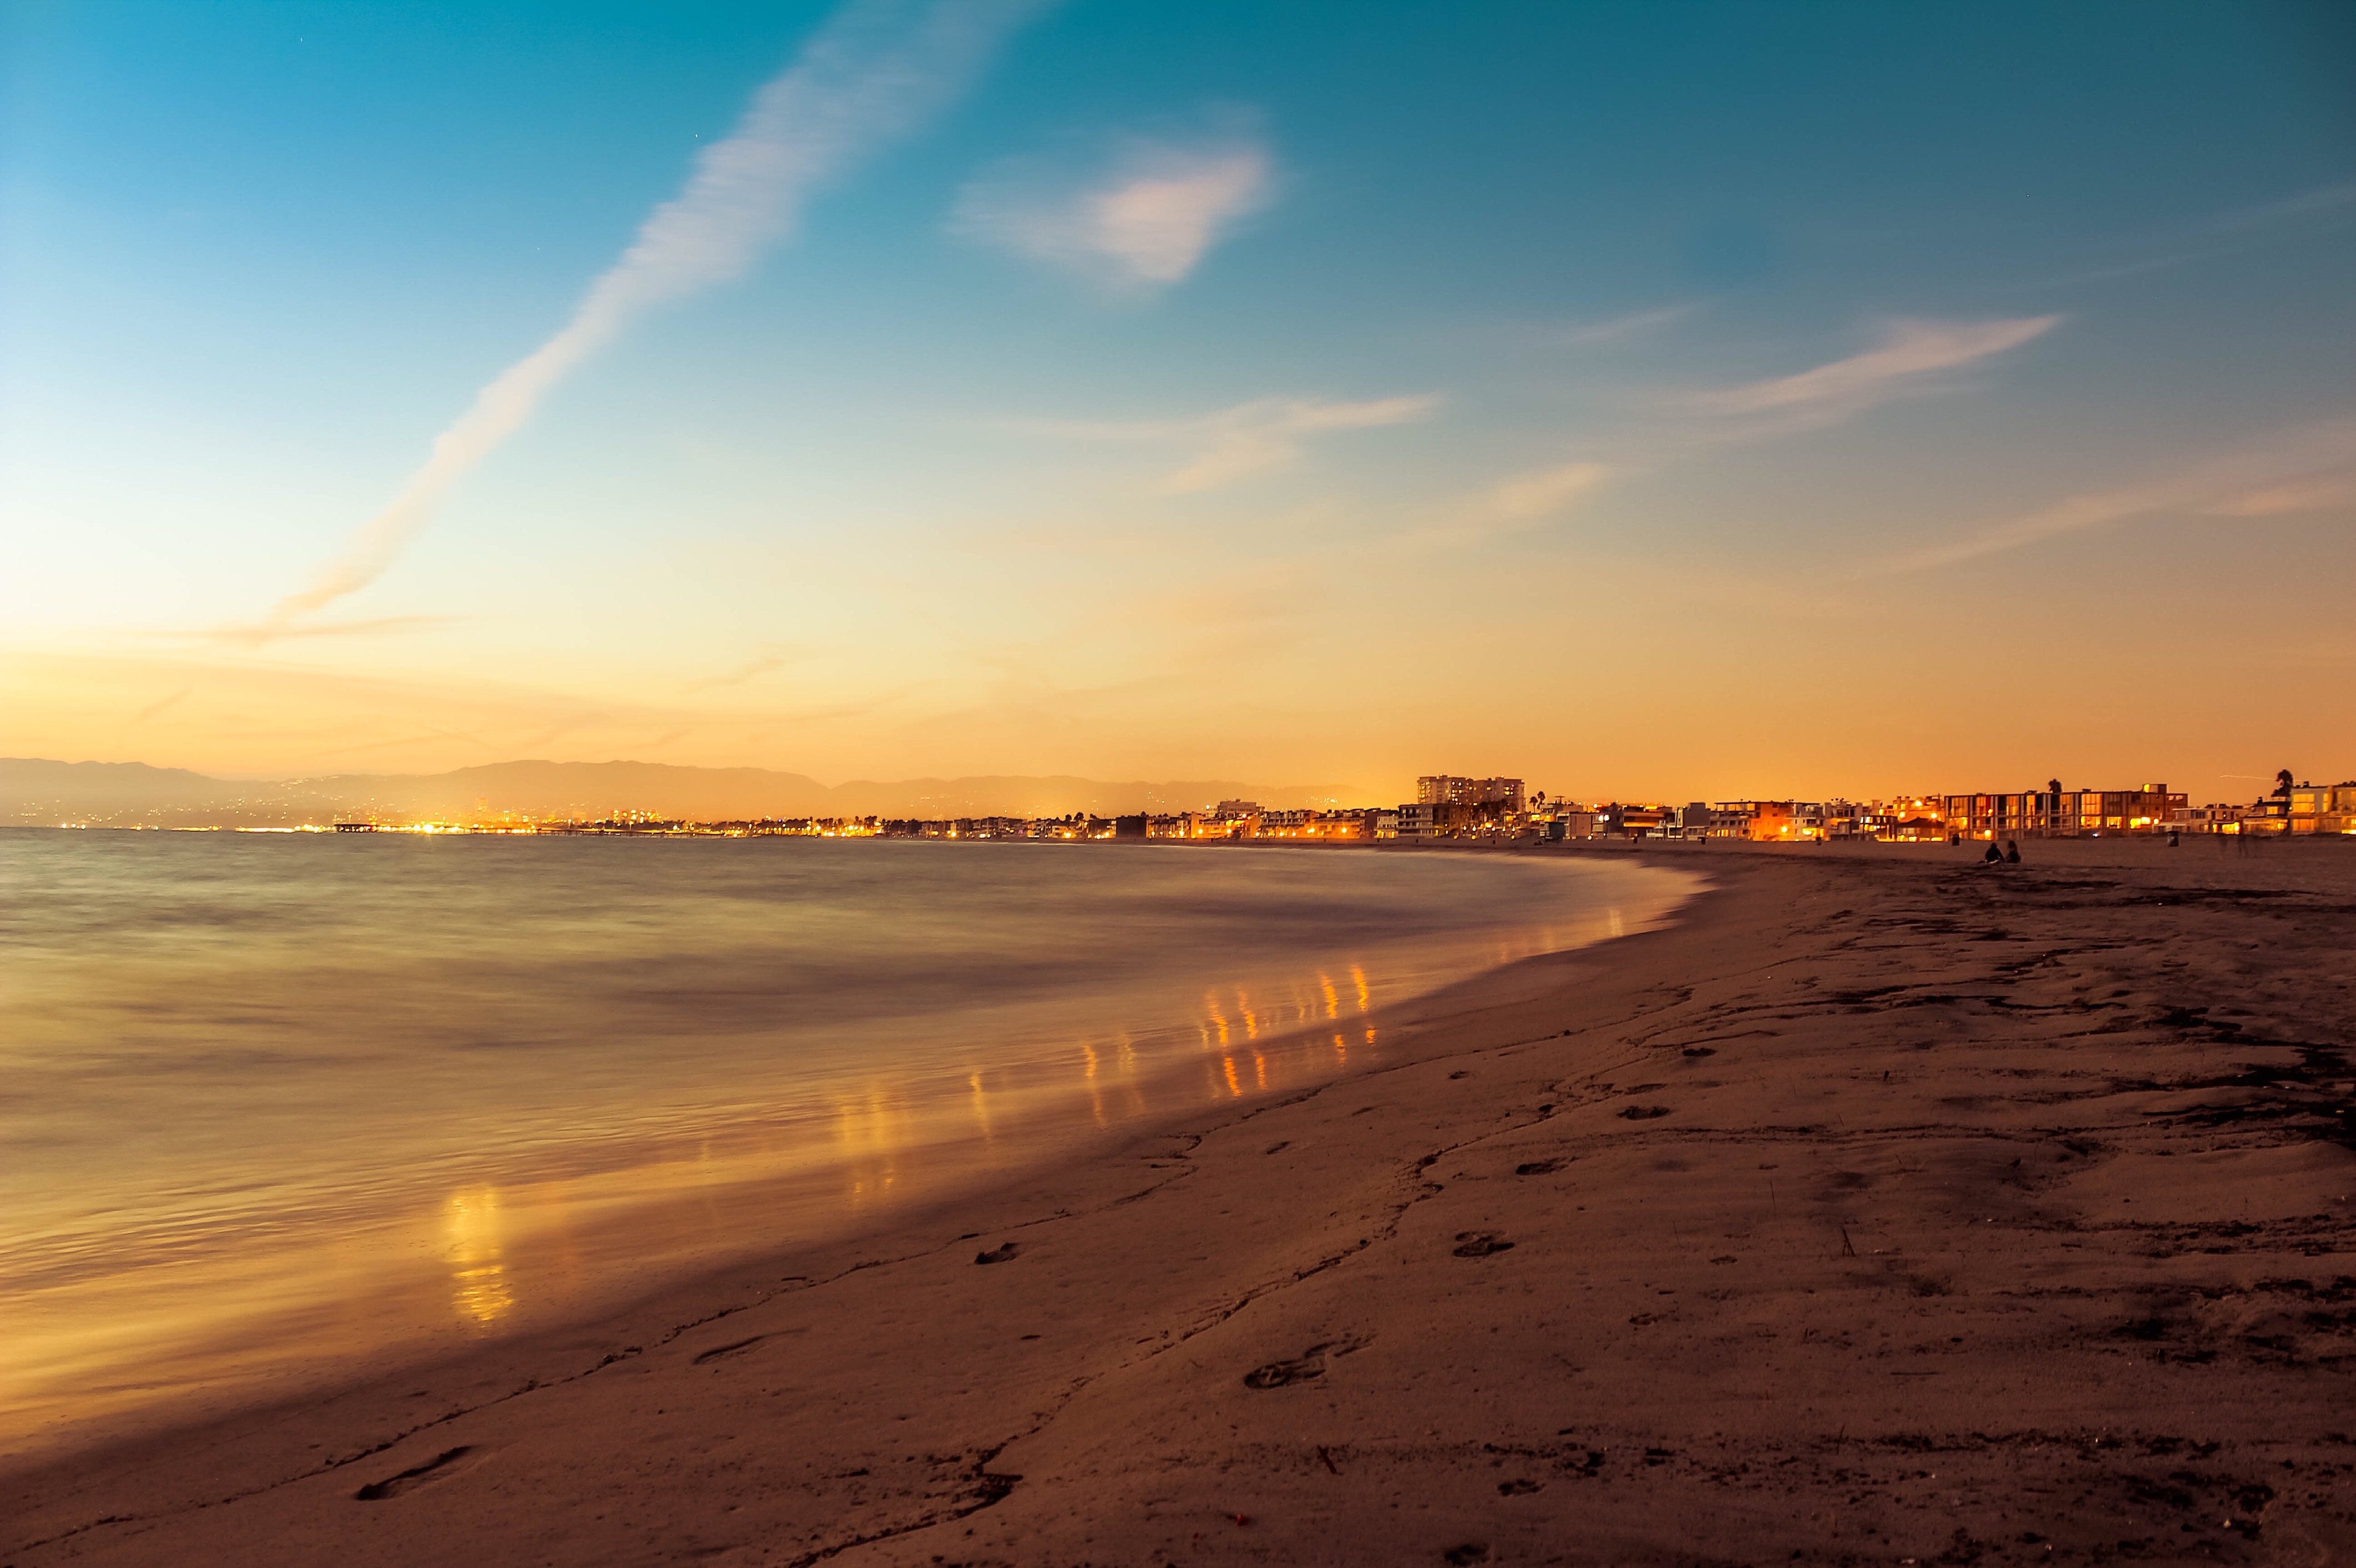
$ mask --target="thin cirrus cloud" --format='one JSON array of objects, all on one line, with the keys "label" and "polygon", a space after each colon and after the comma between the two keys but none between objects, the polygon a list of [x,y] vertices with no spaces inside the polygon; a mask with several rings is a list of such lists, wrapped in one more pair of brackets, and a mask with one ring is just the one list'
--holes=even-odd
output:
[{"label": "thin cirrus cloud", "polygon": [[1907,575],[1953,566],[2073,534],[2150,517],[2175,515],[2240,521],[2283,517],[2356,507],[2356,416],[2345,416],[2300,426],[2219,457],[2147,482],[2076,494],[2028,512],[1985,521],[1952,539],[1891,559],[1866,574],[1878,576]]},{"label": "thin cirrus cloud", "polygon": [[1119,289],[1156,289],[1181,282],[1245,219],[1265,208],[1274,199],[1274,161],[1265,147],[1253,140],[1225,136],[1187,144],[1133,142],[1095,177],[1076,182],[1057,179],[1012,165],[970,184],[960,194],[949,221],[952,232],[1030,258],[1067,268]]},{"label": "thin cirrus cloud", "polygon": [[1559,346],[1584,348],[1614,344],[1638,338],[1670,326],[1693,315],[1700,306],[1699,301],[1690,301],[1599,319],[1579,322],[1558,329],[1551,339]]},{"label": "thin cirrus cloud", "polygon": [[1489,510],[1500,518],[1515,522],[1531,522],[1555,515],[1587,494],[1607,476],[1609,469],[1601,463],[1583,461],[1508,478],[1493,488],[1488,496]]},{"label": "thin cirrus cloud", "polygon": [[1187,495],[1215,489],[1282,467],[1300,458],[1310,438],[1327,434],[1400,424],[1424,418],[1438,403],[1435,395],[1417,394],[1353,402],[1270,398],[1255,400],[1200,415],[1160,421],[1030,421],[1015,427],[1033,435],[1100,442],[1118,442],[1188,448],[1191,453],[1155,487],[1165,495]]},{"label": "thin cirrus cloud", "polygon": [[1943,378],[2027,343],[2047,333],[2062,321],[2059,315],[1962,323],[1901,321],[1890,325],[1874,348],[1794,374],[1691,394],[1684,401],[1692,411],[1713,415],[1812,422],[1841,418],[1892,399],[1944,384]]},{"label": "thin cirrus cloud", "polygon": [[825,24],[787,69],[761,88],[730,135],[702,150],[680,192],[650,212],[624,254],[591,284],[561,329],[482,387],[468,409],[434,439],[428,457],[397,494],[304,589],[281,600],[259,627],[243,629],[260,639],[287,634],[301,618],[372,583],[389,567],[452,488],[523,425],[551,390],[648,310],[744,274],[766,245],[790,231],[809,197],[865,156],[916,129],[956,97],[1006,35],[1039,7],[1040,0],[851,0]]},{"label": "thin cirrus cloud", "polygon": [[1581,460],[1515,474],[1443,506],[1397,537],[1396,545],[1409,553],[1462,549],[1516,534],[1562,514],[1583,500],[1615,471],[1604,463]]}]

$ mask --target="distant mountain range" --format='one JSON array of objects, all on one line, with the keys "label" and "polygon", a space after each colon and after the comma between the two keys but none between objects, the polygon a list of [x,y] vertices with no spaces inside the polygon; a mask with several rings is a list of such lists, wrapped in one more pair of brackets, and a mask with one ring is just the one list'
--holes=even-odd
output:
[{"label": "distant mountain range", "polygon": [[1024,816],[1189,810],[1239,797],[1276,808],[1303,807],[1364,796],[1352,785],[1271,787],[1230,780],[1106,782],[1073,777],[986,776],[886,781],[856,780],[830,787],[804,775],[755,768],[709,768],[622,761],[592,764],[524,760],[421,775],[343,775],[269,781],[222,780],[187,770],[143,765],[0,758],[0,823],[189,826],[280,826],[356,819],[463,822],[500,818],[600,818],[630,811],[695,820],[878,814],[903,817]]}]

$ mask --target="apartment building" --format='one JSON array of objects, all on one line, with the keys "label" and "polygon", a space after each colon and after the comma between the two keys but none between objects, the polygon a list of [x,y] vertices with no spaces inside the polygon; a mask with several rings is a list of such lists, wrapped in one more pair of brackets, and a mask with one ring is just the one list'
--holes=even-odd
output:
[{"label": "apartment building", "polygon": [[1519,813],[1526,810],[1524,780],[1517,779],[1494,778],[1480,779],[1445,775],[1419,777],[1417,804],[1462,806],[1501,805],[1505,811]]},{"label": "apartment building", "polygon": [[2188,796],[2169,791],[2164,784],[2148,784],[2134,790],[2062,790],[2056,788],[2014,793],[1948,795],[1942,798],[1942,813],[1950,832],[1975,839],[2032,836],[2091,836],[2103,833],[2160,832],[2185,821]]}]

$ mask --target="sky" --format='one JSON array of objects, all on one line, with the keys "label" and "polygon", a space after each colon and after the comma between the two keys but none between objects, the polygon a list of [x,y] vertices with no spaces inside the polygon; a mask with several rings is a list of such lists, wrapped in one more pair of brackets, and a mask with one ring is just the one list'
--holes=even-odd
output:
[{"label": "sky", "polygon": [[2356,777],[2356,11],[2340,4],[1479,5],[868,0],[838,5],[0,4],[0,754],[182,766],[235,777],[426,770],[526,757],[784,768],[828,779],[994,773],[1251,779],[1398,796],[1419,772],[1510,773],[1569,796],[1693,799],[2167,783],[2201,800],[2254,798],[2275,772]]}]

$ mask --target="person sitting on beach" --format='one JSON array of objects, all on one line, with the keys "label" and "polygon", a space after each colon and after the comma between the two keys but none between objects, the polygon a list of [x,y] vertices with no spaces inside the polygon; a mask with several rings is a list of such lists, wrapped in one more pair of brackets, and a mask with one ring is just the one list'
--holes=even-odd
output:
[{"label": "person sitting on beach", "polygon": [[1995,843],[1991,842],[1987,846],[1982,859],[1984,865],[1999,865],[2003,859],[2002,853]]},{"label": "person sitting on beach", "polygon": [[2006,864],[2019,865],[2021,858],[2017,841],[2007,840],[2002,859]]}]

